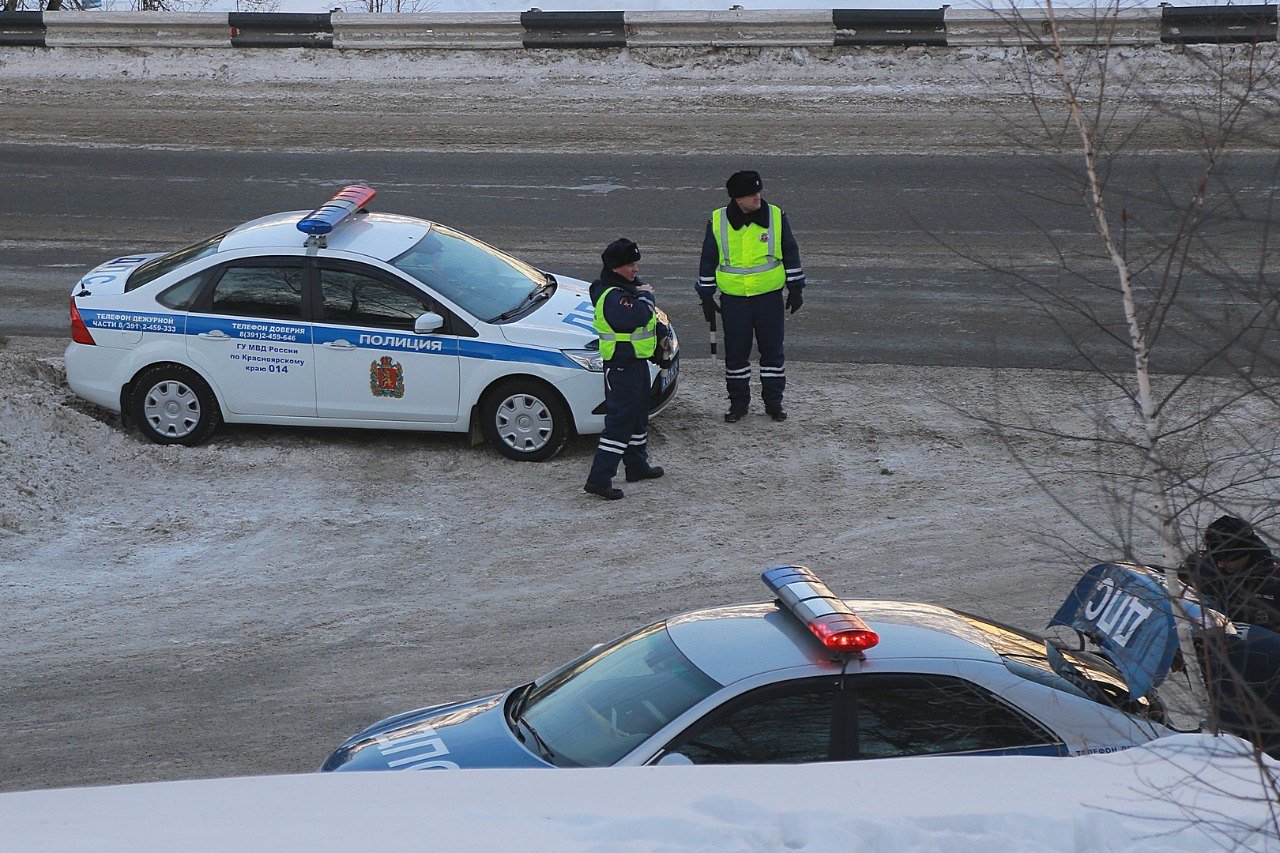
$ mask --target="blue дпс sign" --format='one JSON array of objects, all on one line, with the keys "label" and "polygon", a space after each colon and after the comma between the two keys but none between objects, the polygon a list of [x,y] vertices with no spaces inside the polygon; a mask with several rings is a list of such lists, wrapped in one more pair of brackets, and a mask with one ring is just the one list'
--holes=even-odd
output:
[{"label": "blue \u0434\u043f\u0441 sign", "polygon": [[1068,626],[1089,636],[1103,648],[1125,678],[1132,698],[1142,697],[1161,682],[1167,674],[1178,646],[1177,630],[1169,594],[1162,581],[1144,568],[1103,562],[1094,566],[1081,578],[1048,625]]}]

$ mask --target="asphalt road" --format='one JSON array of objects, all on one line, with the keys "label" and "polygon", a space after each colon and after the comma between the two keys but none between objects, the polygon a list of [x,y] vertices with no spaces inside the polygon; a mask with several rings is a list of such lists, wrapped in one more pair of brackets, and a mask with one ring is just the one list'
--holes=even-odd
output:
[{"label": "asphalt road", "polygon": [[[729,157],[633,155],[171,151],[10,145],[0,150],[0,334],[57,335],[66,327],[65,303],[74,279],[97,262],[134,251],[174,248],[270,211],[314,207],[344,182],[365,181],[379,189],[376,209],[431,218],[457,227],[551,270],[589,279],[597,272],[596,252],[616,236],[629,235],[643,247],[642,271],[683,333],[689,358],[706,353],[701,315],[692,293],[705,215],[723,202],[720,182],[735,169],[754,166],[766,176],[766,197],[788,210],[810,277],[804,310],[790,321],[787,352],[792,358],[823,362],[1079,369],[1090,357],[1122,368],[1128,359],[1107,335],[1122,330],[1114,280],[1067,173],[1051,160],[1029,156],[977,155],[934,157],[911,155]],[[1150,155],[1119,162],[1108,177],[1113,217],[1124,211],[1127,238],[1136,258],[1156,258],[1140,249],[1147,237],[1172,232],[1177,211],[1166,199],[1185,197],[1200,171],[1195,155]],[[1271,159],[1247,154],[1229,162],[1214,185],[1223,214],[1205,226],[1218,266],[1257,271],[1265,230],[1255,223],[1279,186]],[[1213,325],[1248,306],[1221,275],[1189,274],[1154,362],[1158,370],[1194,370],[1214,338]],[[1094,312],[1101,324],[1060,309],[1051,319],[1035,294],[1052,294]],[[1158,286],[1158,261],[1136,277],[1139,289]]]}]

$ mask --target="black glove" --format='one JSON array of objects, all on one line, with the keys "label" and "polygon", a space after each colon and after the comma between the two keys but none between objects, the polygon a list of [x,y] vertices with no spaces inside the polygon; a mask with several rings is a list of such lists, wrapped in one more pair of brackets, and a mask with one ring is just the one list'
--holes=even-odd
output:
[{"label": "black glove", "polygon": [[801,290],[788,289],[786,301],[786,306],[790,314],[795,314],[802,306],[804,301]]},{"label": "black glove", "polygon": [[713,296],[707,296],[702,299],[702,307],[705,321],[709,324],[714,320],[715,313],[721,311]]}]

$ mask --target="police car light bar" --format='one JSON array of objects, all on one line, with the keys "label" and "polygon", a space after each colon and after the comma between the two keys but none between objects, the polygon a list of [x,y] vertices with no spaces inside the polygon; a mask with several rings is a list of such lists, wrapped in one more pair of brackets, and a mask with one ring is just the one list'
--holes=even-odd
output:
[{"label": "police car light bar", "polygon": [[879,636],[838,597],[808,568],[797,566],[784,566],[762,572],[762,579],[785,607],[808,627],[829,650],[840,652],[862,652],[878,644]]},{"label": "police car light bar", "polygon": [[321,236],[329,234],[348,216],[366,206],[376,196],[376,191],[368,186],[360,185],[350,185],[341,190],[322,206],[313,211],[297,223],[298,230],[311,236]]}]

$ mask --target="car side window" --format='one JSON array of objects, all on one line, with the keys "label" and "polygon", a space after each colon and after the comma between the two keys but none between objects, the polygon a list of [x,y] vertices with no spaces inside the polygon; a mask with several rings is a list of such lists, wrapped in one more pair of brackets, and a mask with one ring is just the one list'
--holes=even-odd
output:
[{"label": "car side window", "polygon": [[160,304],[173,310],[184,311],[189,309],[209,276],[210,271],[206,270],[191,276],[167,288],[155,297]]},{"label": "car side window", "polygon": [[852,681],[856,724],[855,758],[877,758],[1017,748],[1057,743],[1048,731],[998,700],[994,695],[966,680],[943,676],[887,675],[883,676],[862,676]]},{"label": "car side window", "polygon": [[713,712],[693,727],[670,746],[669,751],[679,752],[696,764],[756,763],[794,763],[832,760],[838,751],[833,751],[833,730],[837,692],[833,684],[826,682],[811,682],[782,689],[771,688],[755,692]]},{"label": "car side window", "polygon": [[297,320],[302,319],[302,299],[304,272],[300,266],[230,266],[223,273],[213,290],[210,309],[212,313],[272,319]]},{"label": "car side window", "polygon": [[322,315],[320,321],[326,323],[396,329],[412,331],[417,317],[432,308],[426,306],[423,298],[415,296],[388,282],[349,270],[321,268]]}]

